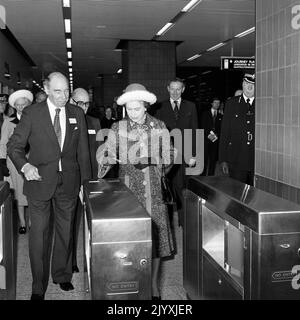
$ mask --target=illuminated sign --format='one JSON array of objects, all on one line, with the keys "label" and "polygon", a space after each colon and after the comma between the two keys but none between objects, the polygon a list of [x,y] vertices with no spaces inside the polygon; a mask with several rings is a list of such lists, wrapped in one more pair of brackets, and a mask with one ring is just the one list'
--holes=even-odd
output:
[{"label": "illuminated sign", "polygon": [[255,69],[255,58],[243,57],[221,57],[221,69],[224,70],[244,69]]}]

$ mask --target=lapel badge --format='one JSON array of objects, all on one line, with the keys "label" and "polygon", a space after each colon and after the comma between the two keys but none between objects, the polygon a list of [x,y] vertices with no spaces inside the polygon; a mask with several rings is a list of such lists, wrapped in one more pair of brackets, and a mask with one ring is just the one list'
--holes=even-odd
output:
[{"label": "lapel badge", "polygon": [[77,122],[76,118],[69,118],[69,123],[72,124],[77,124]]}]

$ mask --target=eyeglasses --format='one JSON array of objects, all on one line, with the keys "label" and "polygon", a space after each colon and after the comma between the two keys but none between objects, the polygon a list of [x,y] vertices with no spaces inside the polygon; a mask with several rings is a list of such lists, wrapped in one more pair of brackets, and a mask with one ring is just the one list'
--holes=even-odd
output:
[{"label": "eyeglasses", "polygon": [[76,104],[78,106],[88,108],[90,103],[89,102],[77,101],[73,99],[73,100]]}]

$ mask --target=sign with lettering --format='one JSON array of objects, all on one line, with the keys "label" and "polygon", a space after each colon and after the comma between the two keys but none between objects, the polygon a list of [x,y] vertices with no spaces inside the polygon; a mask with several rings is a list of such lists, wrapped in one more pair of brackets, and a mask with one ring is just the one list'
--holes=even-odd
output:
[{"label": "sign with lettering", "polygon": [[255,69],[255,58],[245,57],[221,57],[221,69],[224,70],[247,69]]}]

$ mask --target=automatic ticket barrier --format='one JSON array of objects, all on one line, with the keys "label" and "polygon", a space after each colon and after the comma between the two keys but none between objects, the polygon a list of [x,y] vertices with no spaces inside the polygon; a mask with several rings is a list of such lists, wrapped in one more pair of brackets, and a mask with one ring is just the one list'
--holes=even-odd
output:
[{"label": "automatic ticket barrier", "polygon": [[185,192],[184,235],[184,276],[184,287],[190,299],[300,299],[300,206],[268,193],[224,176],[214,177],[194,177],[189,179],[187,188]]},{"label": "automatic ticket barrier", "polygon": [[127,300],[131,299],[146,300],[151,299],[151,264],[152,250],[151,227],[151,219],[147,212],[139,203],[131,191],[118,179],[101,179],[98,181],[89,181],[84,184],[84,213],[85,218],[84,229],[85,251],[88,277],[92,300]]},{"label": "automatic ticket barrier", "polygon": [[14,233],[13,223],[12,204],[11,196],[8,182],[0,182],[0,300],[16,300],[16,265]]}]

